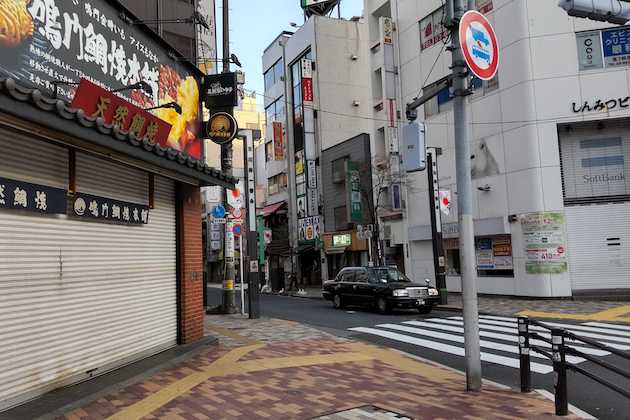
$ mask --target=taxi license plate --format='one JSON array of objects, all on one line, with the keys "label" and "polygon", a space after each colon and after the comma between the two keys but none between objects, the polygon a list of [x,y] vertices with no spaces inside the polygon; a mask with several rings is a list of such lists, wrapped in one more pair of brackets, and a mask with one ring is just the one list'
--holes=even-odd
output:
[{"label": "taxi license plate", "polygon": [[423,305],[425,304],[425,300],[421,299],[418,299],[417,302],[418,305]]}]

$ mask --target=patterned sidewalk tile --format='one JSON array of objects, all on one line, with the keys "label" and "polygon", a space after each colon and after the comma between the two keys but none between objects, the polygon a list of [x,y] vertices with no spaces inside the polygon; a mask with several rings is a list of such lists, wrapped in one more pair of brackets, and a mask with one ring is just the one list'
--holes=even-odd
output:
[{"label": "patterned sidewalk tile", "polygon": [[[371,406],[405,417],[417,419],[481,419],[552,418],[553,404],[536,394],[523,394],[487,386],[482,393],[466,393],[464,376],[433,363],[418,362],[391,351],[347,340],[327,339],[309,339],[301,341],[273,341],[260,348],[253,346],[251,352],[230,366],[246,366],[254,370],[206,376],[191,388],[179,388],[181,381],[208,371],[210,364],[228,353],[225,347],[205,351],[140,383],[127,387],[66,414],[65,419],[103,419],[142,401],[167,387],[173,394],[145,415],[145,419],[309,419],[324,416],[331,418],[363,418],[359,417],[344,417],[337,412]],[[299,365],[302,356],[339,354],[339,357],[361,353],[374,357],[362,361],[336,362],[322,356],[320,364]],[[282,367],[287,358],[297,364],[292,367]]]}]

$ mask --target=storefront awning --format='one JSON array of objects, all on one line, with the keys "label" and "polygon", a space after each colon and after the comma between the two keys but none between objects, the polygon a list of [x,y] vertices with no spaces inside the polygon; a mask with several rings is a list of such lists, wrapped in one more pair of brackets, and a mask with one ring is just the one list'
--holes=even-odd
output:
[{"label": "storefront awning", "polygon": [[263,209],[259,211],[259,215],[261,215],[265,217],[267,217],[275,213],[279,210],[287,205],[286,200],[281,202],[265,206]]},{"label": "storefront awning", "polygon": [[325,250],[325,253],[330,255],[331,254],[343,254],[347,248],[347,247],[343,246],[345,247],[331,247]]},{"label": "storefront awning", "polygon": [[20,119],[49,128],[63,134],[58,140],[77,146],[88,143],[90,147],[120,154],[167,171],[196,183],[200,186],[222,186],[233,190],[238,180],[210,167],[203,162],[195,159],[172,148],[164,148],[157,144],[150,143],[145,139],[140,139],[105,122],[101,119],[88,116],[81,110],[71,108],[63,101],[47,97],[40,90],[24,87],[11,78],[0,78],[0,112],[12,115]]}]

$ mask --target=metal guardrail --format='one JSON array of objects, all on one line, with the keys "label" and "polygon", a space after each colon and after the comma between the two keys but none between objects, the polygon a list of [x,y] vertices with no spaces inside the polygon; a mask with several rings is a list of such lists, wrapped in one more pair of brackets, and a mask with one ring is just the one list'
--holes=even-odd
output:
[{"label": "metal guardrail", "polygon": [[[555,414],[559,416],[567,416],[568,412],[567,369],[583,375],[630,399],[630,391],[615,384],[566,360],[567,355],[580,357],[623,377],[630,379],[630,373],[606,361],[586,354],[572,347],[566,340],[581,342],[606,351],[630,361],[630,353],[619,350],[585,337],[577,335],[565,329],[552,327],[540,321],[526,317],[518,317],[518,324],[520,371],[521,392],[532,392],[530,357],[530,351],[534,351],[552,360],[555,378],[554,382],[555,398]],[[547,329],[551,332],[551,340],[535,332],[530,332],[530,325],[535,325]],[[530,338],[541,340],[551,345],[550,349],[530,344]]]}]

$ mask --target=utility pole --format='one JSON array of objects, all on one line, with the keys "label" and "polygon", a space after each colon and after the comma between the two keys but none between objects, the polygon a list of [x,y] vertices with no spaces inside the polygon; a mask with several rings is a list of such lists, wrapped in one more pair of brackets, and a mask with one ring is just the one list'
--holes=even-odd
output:
[{"label": "utility pole", "polygon": [[[221,308],[223,313],[231,314],[236,312],[234,283],[235,277],[234,252],[227,252],[228,241],[224,241],[224,256],[225,266],[223,288],[222,303]],[[223,73],[230,73],[229,21],[229,0],[223,0],[222,4],[223,58]],[[223,173],[229,176],[232,176],[233,147],[231,141],[221,146],[221,160]],[[230,224],[226,222],[226,237],[233,234],[227,231],[231,229]],[[227,190],[224,189],[224,204],[227,209]],[[227,112],[233,115],[233,108],[228,108]],[[229,244],[233,246],[233,241]]]},{"label": "utility pole", "polygon": [[452,55],[452,67],[454,98],[454,122],[456,158],[456,169],[458,204],[459,242],[463,308],[467,391],[480,391],[482,386],[482,374],[481,370],[476,273],[474,234],[472,203],[472,191],[470,139],[470,124],[468,118],[468,104],[467,97],[470,93],[468,86],[468,71],[463,52],[460,47],[459,26],[461,18],[468,9],[475,9],[475,0],[447,0],[447,15],[453,19],[450,23],[452,36],[452,44],[450,48]]},{"label": "utility pole", "polygon": [[436,287],[439,291],[440,301],[441,306],[447,304],[447,294],[445,264],[445,260],[442,237],[442,226],[439,193],[439,184],[437,162],[437,158],[442,152],[441,148],[427,148],[427,172],[429,196],[431,226],[432,230],[433,255],[434,259],[434,268],[436,283]]}]

